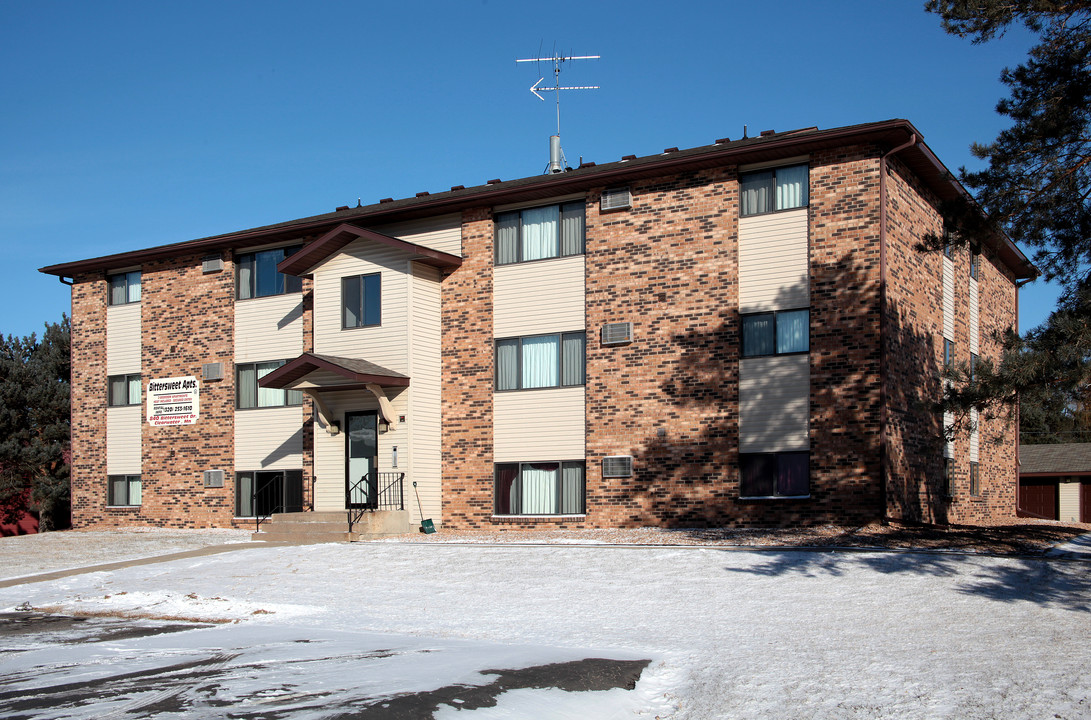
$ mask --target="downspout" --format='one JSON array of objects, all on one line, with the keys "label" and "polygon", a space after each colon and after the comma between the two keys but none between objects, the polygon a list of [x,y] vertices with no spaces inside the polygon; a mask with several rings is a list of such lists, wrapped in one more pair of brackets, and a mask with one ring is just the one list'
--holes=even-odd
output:
[{"label": "downspout", "polygon": [[58,280],[63,284],[70,286],[74,286],[74,279],[72,280],[66,280],[64,276],[58,276]]},{"label": "downspout", "polygon": [[880,156],[879,178],[880,210],[880,284],[879,288],[880,300],[880,441],[879,451],[880,469],[879,483],[880,522],[885,525],[888,521],[887,506],[888,502],[887,449],[888,419],[887,394],[886,388],[887,382],[887,277],[888,277],[886,248],[887,244],[887,158],[919,142],[918,136],[914,132],[907,142],[892,149]]}]

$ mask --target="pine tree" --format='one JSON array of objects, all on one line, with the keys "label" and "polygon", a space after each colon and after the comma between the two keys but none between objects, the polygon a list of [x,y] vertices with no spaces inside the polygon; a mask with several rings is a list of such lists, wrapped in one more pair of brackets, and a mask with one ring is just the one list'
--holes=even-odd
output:
[{"label": "pine tree", "polygon": [[40,341],[33,332],[29,337],[0,336],[0,500],[20,497],[29,488],[33,505],[39,512],[39,526],[42,531],[67,526],[69,509],[70,387],[70,324],[65,315],[59,323],[47,324]]},{"label": "pine tree", "polygon": [[[1045,279],[1060,282],[1064,289],[1057,308],[1045,323],[1020,337],[1010,332],[1005,339],[1005,353],[998,363],[982,362],[976,369],[976,383],[963,368],[944,403],[947,408],[964,411],[971,407],[988,408],[992,414],[1021,404],[1021,422],[1030,440],[1062,442],[1086,430],[1087,414],[1078,411],[1087,396],[1091,378],[1091,1],[1087,0],[929,0],[925,9],[941,16],[945,31],[981,43],[1003,35],[1013,24],[1022,24],[1039,38],[1023,63],[1000,74],[1011,94],[997,103],[996,111],[1012,121],[991,143],[972,145],[972,153],[989,164],[977,172],[960,171],[960,179],[973,193],[978,205],[946,208],[945,223],[962,242],[978,242],[982,235],[999,229],[1019,244],[1034,251],[1033,259]],[[931,236],[922,245],[935,250],[943,241]]]}]

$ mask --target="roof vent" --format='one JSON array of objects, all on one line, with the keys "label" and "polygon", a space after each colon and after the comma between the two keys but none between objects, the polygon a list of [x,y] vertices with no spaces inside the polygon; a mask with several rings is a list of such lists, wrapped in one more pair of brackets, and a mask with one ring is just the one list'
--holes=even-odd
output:
[{"label": "roof vent", "polygon": [[379,200],[380,204],[390,203],[393,202],[393,198],[384,198]]},{"label": "roof vent", "polygon": [[350,206],[344,205],[346,206],[340,206],[336,207],[335,212],[339,212],[348,210]]},{"label": "roof vent", "polygon": [[603,192],[600,202],[600,211],[609,211],[631,208],[631,194],[628,187],[608,189]]},{"label": "roof vent", "polygon": [[451,191],[456,191],[465,189],[465,185],[457,185],[451,187]]},{"label": "roof vent", "polygon": [[679,151],[679,147],[672,147],[664,149],[663,153],[665,154],[674,153]]},{"label": "roof vent", "polygon": [[602,465],[602,477],[607,478],[615,478],[628,477],[632,476],[632,456],[608,456],[603,458]]},{"label": "roof vent", "polygon": [[423,192],[418,192],[416,193],[416,197],[425,197],[430,195],[431,194],[427,191],[421,191]]},{"label": "roof vent", "polygon": [[622,161],[628,161],[635,160],[637,156],[635,155],[626,155],[622,157]]},{"label": "roof vent", "polygon": [[601,341],[603,345],[613,345],[628,344],[633,342],[633,324],[630,322],[619,322],[617,323],[608,323],[602,326],[601,335]]},{"label": "roof vent", "polygon": [[761,131],[760,135],[763,137],[770,136],[775,134],[775,130],[770,129],[772,130],[765,130]]},{"label": "roof vent", "polygon": [[714,144],[724,144],[730,142],[730,138],[728,137],[724,137],[726,138],[717,139]]}]

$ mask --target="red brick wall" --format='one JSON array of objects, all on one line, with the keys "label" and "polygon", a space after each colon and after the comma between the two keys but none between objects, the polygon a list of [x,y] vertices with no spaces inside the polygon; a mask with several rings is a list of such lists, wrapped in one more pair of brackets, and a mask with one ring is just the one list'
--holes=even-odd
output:
[{"label": "red brick wall", "polygon": [[142,268],[141,330],[142,334],[142,373],[145,384],[152,379],[192,375],[200,379],[203,363],[223,362],[224,379],[200,383],[200,419],[192,425],[156,427],[143,422],[142,475],[142,503],[138,515],[141,522],[169,527],[196,527],[231,526],[234,511],[233,482],[226,479],[223,488],[203,488],[202,472],[208,469],[223,469],[227,478],[233,478],[234,452],[234,405],[235,389],[232,340],[234,333],[234,266],[228,257],[221,272],[203,274],[199,257],[189,256],[145,264]]},{"label": "red brick wall", "polygon": [[444,524],[451,527],[477,527],[488,524],[492,513],[493,463],[492,459],[493,361],[492,290],[493,226],[491,210],[482,209],[464,212],[462,231],[463,265],[441,283],[442,349],[442,426],[441,433],[443,490],[442,495],[442,516]]},{"label": "red brick wall", "polygon": [[72,289],[71,354],[72,359],[71,382],[71,436],[72,440],[71,489],[72,524],[74,528],[88,528],[103,521],[107,499],[106,490],[106,407],[107,403],[106,326],[107,284],[102,274],[76,276]]}]

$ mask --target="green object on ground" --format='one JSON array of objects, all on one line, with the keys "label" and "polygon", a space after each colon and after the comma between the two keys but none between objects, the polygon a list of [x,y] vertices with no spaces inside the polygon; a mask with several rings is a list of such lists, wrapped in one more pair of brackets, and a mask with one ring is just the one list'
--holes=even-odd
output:
[{"label": "green object on ground", "polygon": [[416,481],[414,481],[413,486],[415,495],[418,502],[418,509],[422,519],[420,527],[420,531],[426,534],[431,534],[436,532],[436,529],[431,519],[424,519]]}]

